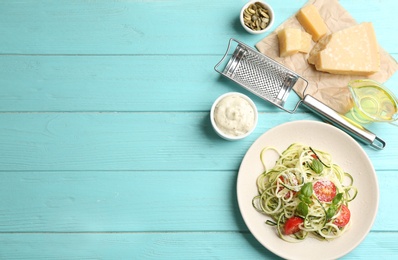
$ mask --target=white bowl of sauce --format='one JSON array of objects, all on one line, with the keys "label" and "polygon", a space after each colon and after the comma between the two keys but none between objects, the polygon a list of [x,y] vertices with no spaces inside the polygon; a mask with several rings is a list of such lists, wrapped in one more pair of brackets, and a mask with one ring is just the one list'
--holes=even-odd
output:
[{"label": "white bowl of sauce", "polygon": [[213,127],[217,134],[224,139],[232,141],[242,139],[250,135],[256,127],[258,120],[258,111],[253,101],[246,95],[236,92],[229,92],[218,97],[213,104],[210,113],[210,119]]}]

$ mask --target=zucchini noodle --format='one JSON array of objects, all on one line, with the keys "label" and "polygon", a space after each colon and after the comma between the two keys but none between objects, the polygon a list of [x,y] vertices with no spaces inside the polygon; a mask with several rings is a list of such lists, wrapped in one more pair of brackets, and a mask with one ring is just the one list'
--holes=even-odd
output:
[{"label": "zucchini noodle", "polygon": [[[258,195],[253,198],[253,207],[259,212],[271,217],[272,221],[269,220],[265,223],[275,226],[280,237],[285,240],[291,242],[297,242],[301,241],[311,234],[318,238],[326,240],[333,239],[339,237],[349,228],[350,222],[339,225],[338,220],[342,211],[342,205],[349,209],[349,204],[356,196],[358,191],[353,184],[354,179],[350,174],[345,172],[341,167],[333,162],[332,157],[329,153],[298,143],[294,143],[281,153],[275,147],[265,147],[259,156],[264,167],[264,171],[257,179],[257,183]],[[332,182],[335,187],[335,195],[329,200],[323,200],[317,191],[315,185],[318,181],[321,185]],[[299,230],[287,235],[284,231],[286,221],[293,217],[298,217],[303,220],[299,225]],[[274,167],[268,170],[264,162],[265,155],[270,152],[276,152],[279,156]]]}]

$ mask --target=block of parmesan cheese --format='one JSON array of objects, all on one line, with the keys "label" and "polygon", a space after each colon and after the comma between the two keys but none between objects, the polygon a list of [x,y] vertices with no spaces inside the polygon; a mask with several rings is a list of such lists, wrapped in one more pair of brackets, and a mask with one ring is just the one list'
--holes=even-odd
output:
[{"label": "block of parmesan cheese", "polygon": [[309,4],[300,9],[296,16],[297,19],[306,31],[312,35],[312,39],[316,42],[322,37],[327,34],[328,30],[326,25],[323,19],[320,15],[317,8],[313,5]]},{"label": "block of parmesan cheese", "polygon": [[297,28],[284,28],[278,32],[279,47],[280,53],[280,57],[284,57],[289,56],[295,54],[299,52],[308,53],[311,47],[311,35]]},{"label": "block of parmesan cheese", "polygon": [[362,23],[328,35],[320,40],[311,51],[309,55],[308,62],[315,65],[315,68],[320,71],[328,72],[334,74],[362,75],[365,76],[370,75],[380,70],[380,58],[379,49],[372,23]]},{"label": "block of parmesan cheese", "polygon": [[309,34],[303,31],[301,31],[301,47],[299,51],[299,52],[306,53],[310,52],[311,46],[312,36]]},{"label": "block of parmesan cheese", "polygon": [[277,32],[279,33],[278,34],[279,46],[280,57],[284,57],[292,55],[298,53],[301,47],[301,30],[297,28],[285,28]]}]

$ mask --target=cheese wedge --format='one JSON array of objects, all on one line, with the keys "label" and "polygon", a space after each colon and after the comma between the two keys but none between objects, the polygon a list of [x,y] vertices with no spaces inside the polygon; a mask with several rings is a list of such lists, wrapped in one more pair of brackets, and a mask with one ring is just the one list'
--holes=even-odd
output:
[{"label": "cheese wedge", "polygon": [[328,30],[326,25],[323,19],[320,15],[317,8],[313,5],[309,4],[300,9],[296,16],[297,19],[306,31],[312,35],[312,39],[316,42],[322,37],[327,34]]},{"label": "cheese wedge", "polygon": [[314,46],[309,55],[308,62],[315,65],[315,68],[320,71],[336,74],[360,75],[365,76],[370,75],[380,70],[380,57],[378,44],[372,23],[362,23],[334,33],[324,37]]},{"label": "cheese wedge", "polygon": [[301,46],[299,52],[305,53],[309,53],[311,49],[311,45],[312,37],[311,35],[303,31],[301,31]]},{"label": "cheese wedge", "polygon": [[279,47],[280,57],[283,57],[290,56],[294,54],[298,53],[301,47],[301,30],[296,28],[285,28],[279,31],[278,30]]},{"label": "cheese wedge", "polygon": [[297,28],[285,28],[279,31],[278,30],[279,49],[280,53],[280,57],[290,56],[299,52],[308,53],[311,47],[311,35]]}]

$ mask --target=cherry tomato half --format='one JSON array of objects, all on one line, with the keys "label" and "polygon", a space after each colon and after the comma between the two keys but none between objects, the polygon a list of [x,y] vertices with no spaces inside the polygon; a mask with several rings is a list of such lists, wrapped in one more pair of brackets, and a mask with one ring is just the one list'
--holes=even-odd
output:
[{"label": "cherry tomato half", "polygon": [[294,216],[290,218],[286,221],[284,228],[284,234],[286,235],[290,235],[295,233],[299,231],[300,231],[300,226],[303,222],[303,219],[299,217],[295,216]]},{"label": "cherry tomato half", "polygon": [[333,223],[336,225],[340,227],[343,227],[347,225],[350,219],[351,214],[350,211],[347,206],[343,204],[340,208],[338,217],[337,217]]},{"label": "cherry tomato half", "polygon": [[319,200],[322,202],[329,202],[333,200],[333,199],[336,195],[336,187],[334,183],[328,180],[322,180],[314,183],[313,188],[314,192]]}]

